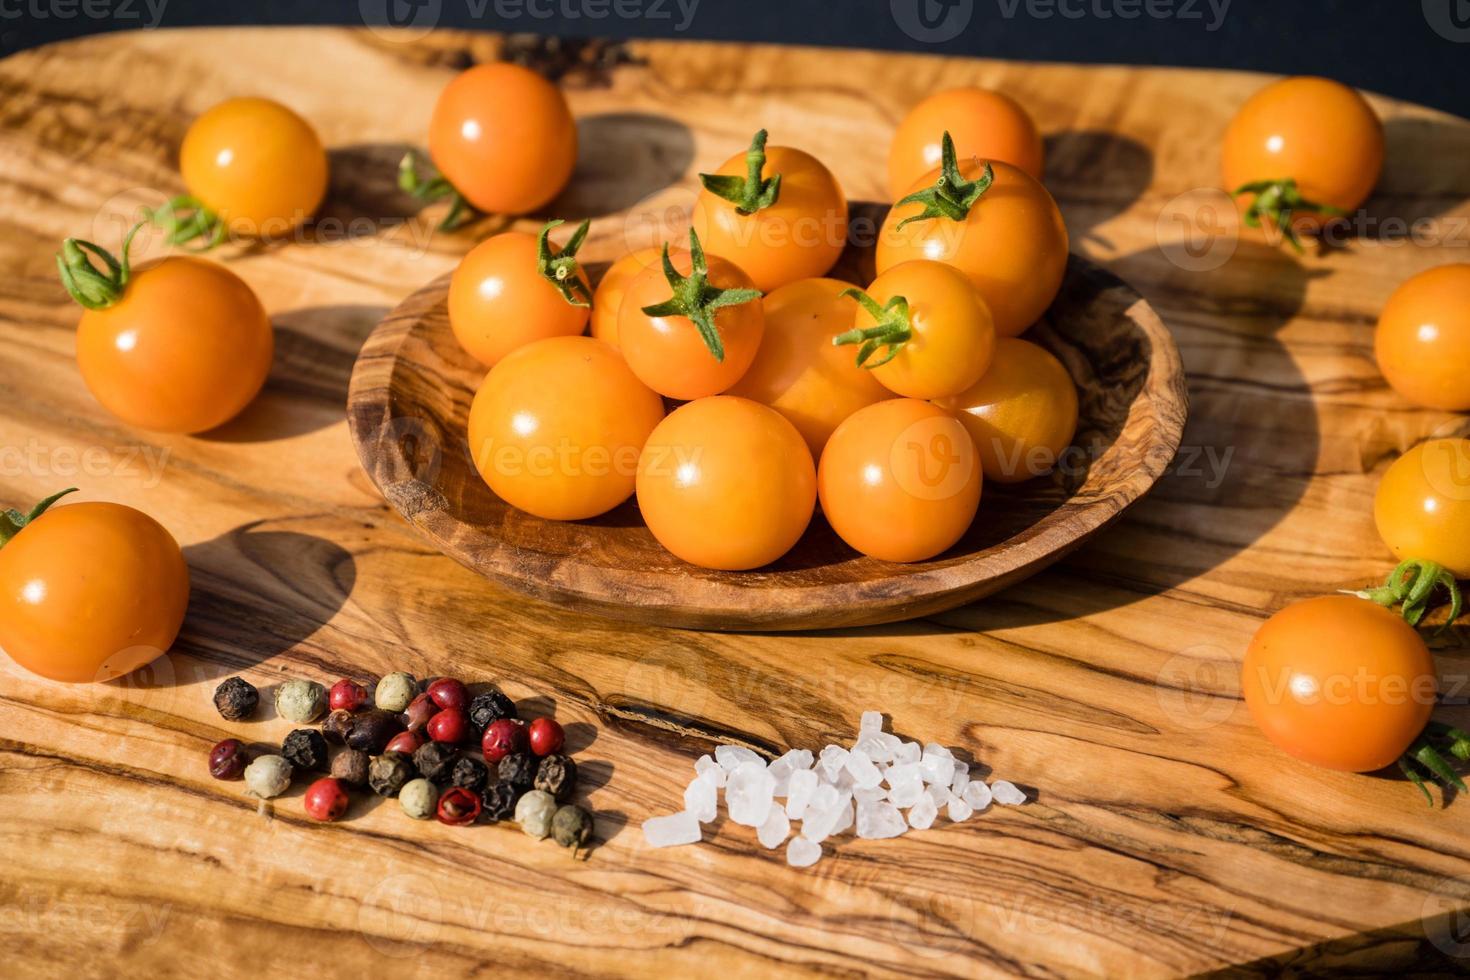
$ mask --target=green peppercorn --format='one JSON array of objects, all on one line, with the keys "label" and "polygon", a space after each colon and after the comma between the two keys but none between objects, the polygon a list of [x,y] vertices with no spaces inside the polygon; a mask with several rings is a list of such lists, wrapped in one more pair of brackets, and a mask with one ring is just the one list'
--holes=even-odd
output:
[{"label": "green peppercorn", "polygon": [[221,717],[230,721],[243,720],[253,715],[258,705],[259,695],[255,687],[240,677],[235,676],[226,679],[216,689],[213,696],[213,701]]},{"label": "green peppercorn", "polygon": [[482,794],[482,816],[491,823],[512,819],[518,802],[524,794],[524,790],[502,781],[496,781],[486,787]]},{"label": "green peppercorn", "polygon": [[403,811],[413,819],[424,820],[431,819],[435,814],[439,798],[439,791],[430,780],[420,777],[409,781],[400,789],[398,798]]},{"label": "green peppercorn", "polygon": [[339,751],[332,759],[329,772],[332,776],[348,784],[359,787],[367,785],[370,758],[367,753],[351,748],[346,748]]},{"label": "green peppercorn", "polygon": [[277,714],[286,720],[297,723],[311,723],[322,717],[326,712],[328,701],[326,687],[313,681],[297,679],[284,682],[275,691],[275,706]]},{"label": "green peppercorn", "polygon": [[398,753],[390,752],[372,759],[368,771],[368,786],[380,796],[391,797],[397,795],[405,784],[414,779],[416,774],[408,756]]},{"label": "green peppercorn", "polygon": [[576,766],[573,760],[563,754],[551,754],[540,760],[534,780],[534,788],[550,793],[559,802],[563,802],[572,794],[576,779]]},{"label": "green peppercorn", "polygon": [[498,768],[498,778],[502,781],[510,783],[524,790],[528,790],[534,785],[537,763],[534,757],[527,752],[517,752],[506,756],[499,761]]},{"label": "green peppercorn", "polygon": [[453,766],[459,754],[457,748],[446,743],[430,741],[421,746],[413,755],[413,762],[420,775],[436,782],[444,782],[450,778]]},{"label": "green peppercorn", "polygon": [[263,799],[276,797],[285,792],[290,787],[294,770],[291,764],[280,755],[262,755],[253,760],[245,769],[244,778],[250,794]]},{"label": "green peppercorn", "polygon": [[480,760],[471,756],[463,756],[455,762],[450,773],[450,785],[465,788],[477,793],[483,790],[488,778],[488,770],[484,763]]},{"label": "green peppercorn", "polygon": [[537,839],[544,839],[550,834],[552,820],[558,805],[550,794],[537,790],[531,790],[523,795],[515,807],[515,819],[525,833]]},{"label": "green peppercorn", "polygon": [[555,841],[561,846],[575,849],[585,845],[592,838],[593,824],[590,814],[579,806],[567,805],[560,807],[553,816],[551,823],[551,833]]},{"label": "green peppercorn", "polygon": [[281,755],[300,771],[326,770],[328,762],[328,748],[325,740],[320,733],[313,729],[296,729],[289,733],[283,743]]},{"label": "green peppercorn", "polygon": [[374,696],[374,704],[381,710],[396,713],[403,712],[418,693],[418,686],[413,676],[405,672],[394,672],[383,677],[376,686]]}]

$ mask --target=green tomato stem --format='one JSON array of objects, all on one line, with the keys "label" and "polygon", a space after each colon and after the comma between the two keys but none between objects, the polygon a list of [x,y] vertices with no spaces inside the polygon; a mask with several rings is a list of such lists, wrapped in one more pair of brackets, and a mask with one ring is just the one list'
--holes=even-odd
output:
[{"label": "green tomato stem", "polygon": [[13,508],[0,513],[0,548],[6,544],[27,525],[41,516],[48,508],[65,495],[76,492],[76,487],[65,489],[43,499],[34,505],[29,512],[24,514]]},{"label": "green tomato stem", "polygon": [[556,289],[568,304],[590,309],[591,297],[585,283],[578,274],[579,268],[575,256],[585,240],[590,227],[590,219],[583,220],[567,243],[558,252],[553,252],[549,240],[549,231],[565,223],[562,219],[554,219],[542,227],[537,240],[537,272]]},{"label": "green tomato stem", "polygon": [[[146,219],[166,231],[168,244],[198,252],[208,251],[224,241],[226,230],[224,222],[199,199],[188,195],[181,195],[175,197],[159,208],[145,211]],[[203,244],[192,245],[197,240]]]},{"label": "green tomato stem", "polygon": [[[97,244],[74,238],[65,239],[56,257],[60,280],[72,299],[87,309],[96,311],[106,309],[120,300],[130,279],[129,252],[133,238],[145,222],[138,222],[125,234],[118,258]],[[104,268],[99,268],[92,263],[93,256],[102,262]]]},{"label": "green tomato stem", "polygon": [[1399,605],[1400,614],[1411,625],[1417,627],[1431,607],[1431,602],[1437,591],[1444,591],[1450,607],[1446,621],[1436,629],[1435,636],[1448,629],[1460,615],[1463,609],[1463,594],[1453,574],[1437,563],[1423,559],[1409,559],[1400,563],[1390,574],[1383,585],[1347,593],[1375,602],[1389,609]]},{"label": "green tomato stem", "polygon": [[[907,299],[902,296],[893,296],[884,307],[858,288],[849,288],[842,291],[841,296],[854,299],[876,321],[872,327],[857,328],[835,336],[832,341],[835,346],[860,344],[856,359],[857,366],[872,370],[890,362],[913,336],[911,317]],[[880,360],[870,362],[870,358],[880,348],[887,348]]]},{"label": "green tomato stem", "polygon": [[750,288],[721,289],[709,284],[707,261],[697,234],[691,226],[690,233],[691,275],[683,276],[675,269],[670,258],[669,247],[665,242],[662,255],[662,266],[665,277],[673,292],[669,300],[641,308],[644,314],[658,317],[683,316],[695,324],[704,343],[716,361],[723,362],[725,354],[722,340],[713,320],[719,309],[760,299],[762,294],[759,290]]},{"label": "green tomato stem", "polygon": [[450,199],[450,208],[437,227],[441,231],[452,231],[465,222],[474,212],[465,197],[441,174],[427,179],[418,173],[417,155],[410,150],[400,161],[397,182],[400,189],[426,203],[430,203],[446,198]]},{"label": "green tomato stem", "polygon": [[1244,184],[1232,193],[1236,197],[1249,194],[1256,195],[1244,212],[1243,220],[1248,227],[1261,228],[1264,220],[1277,228],[1297,254],[1304,254],[1304,249],[1292,225],[1294,216],[1301,213],[1312,213],[1333,217],[1343,216],[1346,212],[1336,207],[1308,200],[1301,193],[1294,178],[1276,180],[1263,180]]},{"label": "green tomato stem", "polygon": [[959,169],[955,148],[950,133],[945,131],[942,138],[942,160],[941,173],[935,184],[910,194],[896,202],[895,207],[911,203],[920,203],[925,207],[922,212],[904,219],[896,228],[901,229],[911,222],[941,218],[958,222],[967,219],[970,210],[990,188],[995,177],[991,163],[987,161],[980,176],[973,180],[965,180]]},{"label": "green tomato stem", "polygon": [[781,174],[774,174],[768,178],[762,178],[766,160],[765,150],[768,132],[763,129],[755,134],[746,155],[747,175],[743,178],[737,176],[700,173],[699,178],[704,188],[711,193],[735,205],[737,213],[748,216],[761,209],[774,205],[779,198]]}]

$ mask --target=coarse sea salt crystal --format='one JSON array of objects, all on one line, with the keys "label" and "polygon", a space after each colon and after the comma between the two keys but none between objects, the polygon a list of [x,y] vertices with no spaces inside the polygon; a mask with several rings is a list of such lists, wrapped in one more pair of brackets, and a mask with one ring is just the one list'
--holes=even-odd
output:
[{"label": "coarse sea salt crystal", "polygon": [[995,803],[1003,805],[1018,805],[1027,802],[1027,795],[1012,783],[1005,780],[998,780],[989,785]]},{"label": "coarse sea salt crystal", "polygon": [[717,786],[724,786],[727,771],[721,766],[709,755],[705,753],[695,763],[695,772],[702,776],[708,776],[714,779]]},{"label": "coarse sea salt crystal", "polygon": [[665,816],[650,818],[643,823],[642,827],[646,843],[655,848],[684,845],[699,842],[702,835],[700,823],[692,813],[681,812]]},{"label": "coarse sea salt crystal", "polygon": [[882,775],[868,754],[861,749],[855,749],[848,754],[845,765],[846,771],[852,775],[854,786],[858,788],[870,788],[878,786],[882,779]]},{"label": "coarse sea salt crystal", "polygon": [[927,800],[931,798],[926,794],[922,781],[916,779],[910,782],[904,782],[890,789],[887,795],[887,801],[902,809],[916,805],[921,800]]},{"label": "coarse sea salt crystal", "polygon": [[718,787],[712,776],[700,774],[688,786],[683,795],[685,811],[691,814],[701,823],[713,821],[717,815]]},{"label": "coarse sea salt crystal", "polygon": [[832,834],[843,817],[842,808],[850,808],[851,802],[845,797],[820,809],[809,805],[803,824],[801,834],[811,840],[819,842]]},{"label": "coarse sea salt crystal", "polygon": [[948,804],[947,813],[949,820],[953,822],[962,822],[972,816],[973,808],[961,798],[952,796]]},{"label": "coarse sea salt crystal", "polygon": [[962,795],[966,787],[970,781],[969,766],[961,762],[956,761],[954,765],[952,781],[950,785],[951,791],[958,795]]},{"label": "coarse sea salt crystal", "polygon": [[822,857],[822,849],[819,843],[814,842],[803,837],[799,836],[792,839],[787,847],[786,857],[788,865],[795,867],[807,867],[816,863]]},{"label": "coarse sea salt crystal", "polygon": [[948,757],[932,755],[926,753],[919,764],[923,780],[927,783],[941,785],[947,789],[953,781],[953,763]]},{"label": "coarse sea salt crystal", "polygon": [[992,789],[981,780],[974,780],[967,785],[962,795],[963,800],[977,812],[983,811],[989,807],[992,801],[993,793]]},{"label": "coarse sea salt crystal", "polygon": [[918,742],[901,742],[895,753],[894,762],[898,764],[918,763],[922,757],[922,748]]},{"label": "coarse sea salt crystal", "polygon": [[839,806],[839,815],[828,836],[834,836],[844,833],[853,826],[853,802],[845,799]]},{"label": "coarse sea salt crystal", "polygon": [[817,766],[829,782],[835,781],[839,773],[845,764],[848,752],[844,747],[828,744],[821,752],[817,761]]},{"label": "coarse sea salt crystal", "polygon": [[790,823],[782,806],[773,803],[766,821],[757,829],[757,838],[762,845],[769,849],[773,849],[785,842],[790,833]]},{"label": "coarse sea salt crystal", "polygon": [[722,768],[728,772],[732,771],[744,762],[759,762],[764,765],[762,758],[755,752],[745,747],[733,745],[718,745],[715,751],[715,760]]},{"label": "coarse sea salt crystal", "polygon": [[880,839],[898,836],[904,833],[909,827],[898,809],[890,803],[880,802],[859,807],[856,816],[856,831],[858,837],[868,839]]},{"label": "coarse sea salt crystal", "polygon": [[937,807],[945,806],[953,795],[947,786],[930,785],[925,788],[926,794],[933,800]]},{"label": "coarse sea salt crystal", "polygon": [[763,761],[744,761],[729,774],[725,794],[725,801],[729,817],[733,822],[747,826],[758,827],[766,820],[773,801],[775,780],[769,775]]},{"label": "coarse sea salt crystal", "polygon": [[814,770],[804,769],[792,773],[789,782],[785,808],[788,818],[792,820],[801,820],[818,787],[818,776]]},{"label": "coarse sea salt crystal", "polygon": [[860,736],[882,732],[883,722],[882,712],[870,710],[861,713],[859,731]]},{"label": "coarse sea salt crystal", "polygon": [[859,804],[864,803],[879,802],[887,798],[888,794],[882,787],[869,787],[865,788],[854,788],[853,793],[854,798]]},{"label": "coarse sea salt crystal", "polygon": [[926,794],[922,796],[908,811],[907,818],[910,826],[915,829],[922,830],[930,828],[933,824],[937,816],[937,807],[933,799]]}]

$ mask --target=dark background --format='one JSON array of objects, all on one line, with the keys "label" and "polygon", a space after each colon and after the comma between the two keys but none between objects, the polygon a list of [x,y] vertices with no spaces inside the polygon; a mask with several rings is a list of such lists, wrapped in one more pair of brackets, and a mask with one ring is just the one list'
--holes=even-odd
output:
[{"label": "dark background", "polygon": [[[1375,91],[1470,117],[1470,0],[336,0],[0,0],[0,51],[7,53],[64,38],[155,23],[164,27],[243,24],[351,24],[396,22],[573,36],[696,38],[868,47],[1032,60],[1226,67],[1289,74],[1322,74]],[[696,3],[692,18],[681,12],[680,3]]]}]

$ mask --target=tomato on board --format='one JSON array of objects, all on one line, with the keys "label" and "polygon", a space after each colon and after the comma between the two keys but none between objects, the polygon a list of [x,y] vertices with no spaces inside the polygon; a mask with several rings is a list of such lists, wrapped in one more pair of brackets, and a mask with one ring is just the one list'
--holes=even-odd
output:
[{"label": "tomato on board", "polygon": [[548,233],[563,222],[550,221],[537,236],[518,231],[505,232],[485,240],[465,255],[451,277],[447,306],[452,331],[463,349],[489,368],[512,351],[535,340],[583,333],[588,321],[591,292],[586,275],[574,258],[588,230],[585,221],[562,249],[551,247]]},{"label": "tomato on board", "polygon": [[542,339],[511,352],[488,373],[472,402],[468,425],[469,447],[474,464],[490,488],[507,503],[539,517],[556,520],[577,520],[597,516],[619,505],[633,493],[640,451],[664,413],[662,400],[633,375],[615,349],[593,338],[573,336]]},{"label": "tomato on board", "polygon": [[1381,538],[1399,560],[1422,559],[1442,565],[1460,579],[1470,578],[1470,438],[1433,439],[1408,450],[1386,470],[1375,494],[1374,517]]},{"label": "tomato on board", "polygon": [[666,549],[684,561],[707,568],[742,570],[760,567],[778,559],[795,545],[812,519],[816,496],[815,468],[807,445],[795,427],[775,410],[744,398],[721,396],[694,400],[670,413],[650,435],[638,464],[637,501],[649,530]]},{"label": "tomato on board", "polygon": [[1038,181],[1043,177],[1044,145],[1034,121],[1020,104],[1003,93],[977,87],[963,87],[936,92],[915,105],[899,124],[890,147],[888,159],[888,183],[891,200],[904,195],[918,180],[942,165],[942,132],[950,132],[960,157],[1004,162],[1019,168]]},{"label": "tomato on board", "polygon": [[1058,293],[1067,264],[1068,236],[1058,208],[1045,187],[1017,167],[1001,162],[985,163],[972,159],[958,165],[952,142],[945,134],[946,165],[919,180],[891,210],[880,231],[875,254],[879,275],[901,263],[924,258],[953,265],[970,278],[989,307],[998,336],[1018,336],[1040,317]]},{"label": "tomato on board", "polygon": [[648,246],[626,254],[613,263],[604,274],[593,294],[590,318],[590,331],[592,336],[618,348],[618,319],[623,300],[632,281],[647,267],[659,265],[661,249],[655,246]]},{"label": "tomato on board", "polygon": [[[271,324],[258,298],[240,278],[220,264],[193,257],[170,257],[132,269],[126,257],[136,226],[124,241],[119,259],[92,243],[67,238],[57,258],[64,286],[84,308],[77,330],[77,363],[84,382],[103,407],[128,424],[153,431],[195,433],[215,428],[237,415],[259,392],[271,367],[274,341]],[[101,271],[91,261],[92,256],[102,261]]]},{"label": "tomato on board", "polygon": [[841,422],[858,409],[893,395],[870,371],[855,364],[851,348],[833,345],[833,339],[853,326],[852,301],[842,295],[849,285],[836,279],[817,278],[799,280],[777,288],[761,300],[765,324],[763,339],[752,365],[728,393],[771,406],[788,419],[802,435],[815,457],[819,456],[828,437]]},{"label": "tomato on board", "polygon": [[823,513],[834,530],[849,546],[869,556],[893,562],[916,562],[936,556],[954,545],[971,525],[981,497],[982,471],[970,437],[956,416],[928,402],[911,399],[890,399],[859,410],[840,425],[825,445],[818,468],[818,488]]},{"label": "tomato on board", "polygon": [[719,256],[705,256],[698,237],[691,228],[691,252],[672,252],[665,246],[661,263],[645,269],[629,285],[618,316],[619,347],[635,374],[652,389],[669,398],[691,400],[724,392],[743,376],[755,358],[765,330],[760,295],[747,275],[738,267]]},{"label": "tomato on board", "polygon": [[217,104],[199,116],[187,131],[180,151],[180,171],[189,196],[176,198],[154,216],[168,230],[175,245],[202,238],[208,246],[221,240],[226,232],[255,239],[283,236],[316,214],[328,184],[328,157],[313,127],[285,105],[263,98],[233,98]]},{"label": "tomato on board", "polygon": [[189,593],[189,571],[177,542],[158,522],[136,509],[115,503],[87,502],[45,509],[52,497],[19,521],[13,514],[1,519],[0,574],[0,647],[21,666],[43,677],[66,682],[94,682],[122,676],[152,661],[171,647],[183,621]]},{"label": "tomato on board", "polygon": [[963,272],[940,262],[917,260],[891,267],[876,278],[865,293],[854,289],[846,291],[857,303],[851,330],[834,339],[838,345],[857,345],[856,364],[868,367],[882,384],[900,396],[927,399],[957,394],[979,381],[991,364],[996,339],[995,328],[987,304]]},{"label": "tomato on board", "polygon": [[1415,404],[1450,411],[1470,411],[1470,263],[1456,263],[1430,269],[1405,281],[1390,297],[1379,318],[1375,335],[1375,354],[1380,371],[1397,393]]},{"label": "tomato on board", "polygon": [[557,87],[529,69],[504,62],[477,65],[461,73],[443,89],[434,107],[429,130],[429,153],[436,168],[460,195],[478,210],[489,213],[525,214],[551,201],[569,182],[577,157],[577,127],[565,98]]},{"label": "tomato on board", "polygon": [[1277,81],[1256,92],[1238,111],[1227,127],[1222,143],[1222,174],[1226,191],[1245,198],[1247,224],[1267,223],[1280,230],[1294,247],[1300,248],[1294,235],[1316,231],[1335,216],[1354,210],[1366,199],[1379,178],[1384,157],[1383,127],[1373,110],[1356,90],[1326,78],[1294,77]]},{"label": "tomato on board", "polygon": [[1247,650],[1242,670],[1242,693],[1255,723],[1270,740],[1289,754],[1321,767],[1354,772],[1374,771],[1394,763],[1423,732],[1429,720],[1436,698],[1436,668],[1425,641],[1398,614],[1358,597],[1338,595],[1298,601],[1270,617],[1256,633]]},{"label": "tomato on board", "polygon": [[1078,397],[1076,387],[1065,367],[1048,350],[1020,338],[999,338],[989,370],[977,383],[958,395],[937,399],[936,404],[956,414],[969,432],[975,444],[986,480],[1002,483],[1020,482],[1050,471],[1075,434],[1078,418]]},{"label": "tomato on board", "polygon": [[848,231],[848,203],[834,176],[818,159],[800,150],[783,146],[766,147],[766,131],[757,132],[748,151],[730,158],[713,174],[700,174],[703,188],[694,205],[690,221],[709,254],[718,255],[740,267],[763,292],[789,282],[823,275],[834,265],[846,244]]}]

